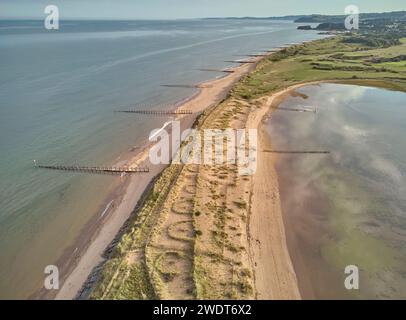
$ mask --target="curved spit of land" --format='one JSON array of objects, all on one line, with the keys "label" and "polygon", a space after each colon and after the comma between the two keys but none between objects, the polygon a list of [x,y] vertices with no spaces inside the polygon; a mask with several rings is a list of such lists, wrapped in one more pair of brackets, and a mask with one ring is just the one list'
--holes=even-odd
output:
[{"label": "curved spit of land", "polygon": [[[289,256],[280,206],[277,178],[273,165],[276,155],[268,152],[258,152],[258,171],[252,176],[239,176],[237,165],[171,165],[163,171],[130,221],[126,232],[113,250],[91,290],[81,291],[82,297],[97,299],[294,299],[301,298],[294,269]],[[378,56],[395,56],[406,49],[406,40],[401,45],[385,48],[371,48],[359,43],[345,43],[340,36],[285,48],[262,60],[255,71],[242,79],[231,91],[229,97],[219,104],[205,111],[199,118],[196,125],[197,129],[258,128],[263,118],[289,94],[297,94],[291,90],[307,83],[326,81],[368,85],[406,91],[406,66],[396,65],[378,66],[368,59]],[[260,136],[260,150],[273,150]]]}]

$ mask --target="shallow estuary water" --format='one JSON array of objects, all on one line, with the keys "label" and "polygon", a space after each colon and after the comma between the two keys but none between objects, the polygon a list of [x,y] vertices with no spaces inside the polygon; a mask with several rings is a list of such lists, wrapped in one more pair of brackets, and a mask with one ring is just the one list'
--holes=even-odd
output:
[{"label": "shallow estuary water", "polygon": [[[290,252],[304,298],[351,298],[384,298],[406,298],[406,94],[382,89],[340,84],[322,84],[302,87],[298,91],[304,95],[288,97],[279,108],[300,108],[317,109],[317,113],[303,113],[281,110],[274,111],[267,127],[274,149],[305,151],[313,150],[331,151],[331,154],[279,154],[276,163],[281,195],[282,206]],[[348,290],[344,288],[345,266],[356,265],[360,273],[359,290]]]}]

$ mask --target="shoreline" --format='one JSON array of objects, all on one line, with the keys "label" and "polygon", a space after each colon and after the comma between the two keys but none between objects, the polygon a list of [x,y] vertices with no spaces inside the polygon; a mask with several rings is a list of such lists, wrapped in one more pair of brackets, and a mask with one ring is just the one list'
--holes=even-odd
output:
[{"label": "shoreline", "polygon": [[[140,201],[160,174],[168,165],[164,165],[154,166],[150,172],[141,176],[129,176],[123,186],[116,188],[112,195],[106,199],[100,211],[103,212],[108,204],[114,200],[113,204],[104,214],[102,219],[97,213],[84,228],[79,237],[80,244],[72,246],[65,251],[74,252],[76,257],[66,254],[59,259],[63,265],[68,261],[68,265],[62,275],[62,286],[56,294],[50,294],[42,289],[38,295],[49,299],[64,300],[79,299],[84,297],[84,293],[96,280],[96,276],[104,262],[108,260],[106,256],[115,246],[126,228],[126,224],[132,216]],[[275,51],[266,56],[255,59],[256,63],[245,64],[232,68],[235,72],[207,81],[199,83],[211,86],[198,89],[195,93],[176,104],[176,109],[187,108],[194,112],[193,118],[189,116],[187,125],[183,124],[181,130],[191,127],[199,113],[222,101],[240,78],[255,70],[260,61],[278,51]],[[148,152],[153,143],[147,142],[138,153],[129,160],[129,165],[148,165]],[[301,86],[321,82],[317,81],[309,83],[297,84],[272,94],[270,98],[279,96]],[[256,128],[260,129],[263,118],[272,113],[269,105],[257,120]],[[286,261],[287,265],[291,265],[290,256]],[[178,116],[177,118],[185,118],[185,116]],[[202,101],[206,103],[199,104]]]},{"label": "shoreline", "polygon": [[[125,227],[128,220],[132,215],[139,201],[159,174],[165,169],[168,165],[150,166],[150,172],[141,176],[132,176],[126,177],[126,182],[115,190],[104,203],[100,211],[104,212],[103,216],[96,214],[84,227],[79,237],[79,244],[74,244],[65,251],[73,252],[77,257],[72,257],[65,254],[58,260],[59,264],[68,265],[62,267],[62,285],[59,291],[53,294],[40,290],[36,296],[60,300],[69,300],[77,298],[81,292],[92,280],[93,273],[106,260],[105,253],[110,250]],[[196,92],[175,104],[177,109],[186,108],[194,112],[194,116],[182,117],[176,117],[186,120],[182,124],[182,130],[191,127],[200,112],[219,102],[225,98],[233,86],[240,78],[254,70],[256,66],[264,57],[252,60],[257,63],[244,64],[230,69],[236,71],[198,84],[210,85],[209,87],[199,88]],[[128,161],[129,165],[148,165],[148,154],[152,143],[147,142],[137,154]],[[107,206],[112,200],[113,204],[106,210]]]},{"label": "shoreline", "polygon": [[[256,173],[252,199],[250,203],[250,210],[257,214],[250,214],[249,237],[257,242],[250,241],[250,260],[256,263],[252,265],[255,272],[255,284],[258,299],[297,299],[301,298],[295,273],[287,245],[285,231],[280,202],[277,178],[272,158],[259,151],[259,170],[260,174]],[[107,259],[103,255],[106,248],[111,247],[111,242],[116,239],[131,216],[139,200],[153,181],[166,166],[158,167],[153,170],[136,185],[135,178],[129,179],[128,186],[121,202],[112,213],[104,215],[106,220],[95,234],[92,243],[86,248],[82,249],[83,253],[68,276],[61,290],[56,294],[56,299],[74,299],[83,286],[95,281],[92,277],[88,277],[96,267]],[[245,64],[232,69],[236,72],[201,83],[211,85],[200,89],[196,93],[179,104],[176,108],[186,108],[198,113],[223,100],[234,85],[241,77],[255,70],[257,66],[265,57],[255,59],[255,64]],[[254,112],[249,127],[260,129],[260,135],[261,143],[267,143],[261,129],[264,118],[271,115],[272,111],[270,107],[276,99],[284,98],[286,94],[300,87],[325,82],[343,82],[345,79],[327,79],[316,81],[306,81],[281,88],[267,96],[266,104],[258,112]],[[148,157],[148,146],[132,160],[132,165],[141,163],[145,165]],[[268,190],[272,190],[272,202],[273,214],[269,218],[269,208],[264,205],[267,201],[260,200],[269,198]],[[190,127],[197,116],[189,120],[185,129]],[[268,250],[262,250],[258,242],[266,246]],[[265,179],[269,174],[275,179]],[[279,289],[270,291],[269,286]],[[274,230],[269,238],[269,230]],[[277,277],[273,275],[276,267]],[[263,252],[269,253],[264,257]],[[275,53],[271,52],[267,57]]]},{"label": "shoreline", "polygon": [[[290,221],[283,215],[276,163],[277,155],[259,151],[258,156],[258,167],[254,177],[250,210],[254,212],[250,214],[249,228],[251,241],[250,255],[252,260],[256,262],[253,267],[255,271],[255,285],[257,292],[256,298],[262,300],[275,299],[279,300],[294,299],[303,299],[304,295],[308,296],[307,284],[300,284],[296,273],[301,271],[301,266],[293,264],[294,249],[289,242],[286,231]],[[265,149],[272,149],[272,138],[266,131],[265,127],[266,123],[280,104],[290,97],[295,95],[297,89],[308,86],[330,83],[364,86],[371,86],[371,79],[359,80],[355,84],[353,80],[344,80],[326,80],[310,81],[292,85],[273,93],[267,97],[266,107],[260,120],[256,121],[259,138],[259,145]],[[389,90],[385,86],[377,82],[373,87]],[[265,201],[270,198],[273,201]]]},{"label": "shoreline", "polygon": [[[253,268],[255,272],[255,286],[257,290],[257,298],[261,300],[270,299],[301,299],[298,283],[287,243],[281,207],[277,175],[274,167],[275,155],[258,152],[258,169],[254,176],[254,186],[261,186],[261,190],[257,188],[253,190],[253,194],[262,195],[271,189],[277,200],[272,203],[271,217],[266,216],[270,210],[263,200],[265,196],[253,196],[250,205],[250,211],[261,212],[254,215],[250,213],[249,232],[249,238],[259,240],[261,246],[251,241],[250,246],[250,261],[257,261]],[[115,196],[113,205],[101,216],[95,216],[99,222],[88,246],[75,249],[79,256],[70,267],[72,271],[67,274],[60,290],[53,298],[59,300],[79,299],[86,296],[86,290],[95,282],[95,278],[100,268],[107,259],[105,253],[111,251],[125,230],[128,221],[161,172],[165,169],[168,165],[152,166],[153,170],[139,181],[139,177],[127,177],[125,185],[120,187],[121,191]],[[233,77],[227,75],[203,83],[213,85],[213,87],[200,89],[177,106],[177,109],[185,107],[191,108],[196,113],[201,112],[224,99],[235,83],[243,76],[254,70],[263,57],[254,64],[245,64],[236,68],[238,72],[232,73]],[[301,82],[275,92],[268,96],[265,108],[261,108],[247,127],[259,129],[259,144],[265,146],[271,144],[271,140],[263,130],[264,120],[272,115],[271,106],[277,105],[295,90],[304,86],[338,81],[330,80]],[[149,148],[154,144],[150,143],[142,148],[144,149],[130,160],[131,165],[147,165]],[[218,91],[218,95],[210,97],[215,101],[203,107],[198,107],[199,97],[205,101],[212,94],[206,91]],[[197,115],[185,125],[182,123],[182,130],[191,127]],[[263,256],[263,243],[267,246],[267,256]],[[113,201],[109,197],[103,208]],[[266,237],[271,229],[273,237]],[[270,284],[279,290],[270,290]],[[278,276],[275,281],[275,267]],[[270,174],[274,179],[268,179]],[[278,288],[281,283],[285,285]]]},{"label": "shoreline", "polygon": [[[319,237],[328,234],[330,240],[334,245],[336,257],[344,254],[339,250],[341,243],[334,240],[345,238],[338,230],[330,227],[330,221],[324,214],[333,213],[339,214],[340,218],[335,217],[331,219],[341,219],[342,207],[338,212],[335,200],[329,203],[332,197],[331,190],[319,186],[323,184],[317,176],[315,182],[307,183],[310,176],[301,175],[301,168],[297,172],[294,168],[306,166],[296,164],[296,159],[292,161],[294,165],[287,164],[291,159],[281,158],[275,155],[273,159],[279,180],[283,218],[286,231],[288,249],[299,283],[299,290],[303,299],[315,300],[320,299],[361,299],[377,297],[387,299],[392,299],[393,295],[402,291],[392,284],[392,293],[379,291],[389,285],[390,280],[383,280],[379,277],[366,280],[370,286],[361,293],[353,295],[344,288],[340,271],[336,272],[337,268],[343,270],[345,265],[333,263],[339,260],[331,259],[332,255],[324,256],[326,242]],[[324,92],[325,85],[336,84],[346,88],[369,87],[378,89],[382,92],[394,90],[388,88],[382,83],[375,83],[376,86],[371,86],[371,80],[357,82],[340,80],[338,81],[332,80],[315,83],[309,82],[300,86],[310,91],[305,91],[309,98],[316,96],[315,92]],[[273,124],[267,123],[268,128],[275,126],[280,143],[284,141],[294,141],[303,135],[297,133],[290,135],[291,130],[298,127],[299,119],[291,120],[289,116],[282,116],[279,111],[278,119],[273,119]],[[369,192],[373,194],[377,190],[365,188],[369,183],[353,188],[352,179],[345,180],[346,174],[343,174],[341,183],[351,185],[345,192],[342,191],[340,199],[346,199],[343,194],[355,196],[358,202],[362,203],[362,196],[358,196],[357,191],[361,191],[364,196]],[[371,229],[365,229],[357,223],[356,219],[350,220],[347,216],[346,226],[354,227],[367,238],[377,236]],[[279,101],[274,101],[273,108],[278,108],[280,104],[297,96],[297,88],[293,88]],[[367,210],[363,210],[365,216],[361,219],[377,223]],[[286,108],[294,108],[301,103],[293,100],[282,106]],[[272,143],[274,132],[265,132],[265,137]],[[374,261],[380,261],[378,258],[381,253],[376,253],[371,245],[370,252],[376,254]],[[362,257],[352,253],[351,260],[356,261]],[[363,272],[371,272],[369,267],[366,263],[363,267]],[[304,135],[300,143],[302,143],[313,137]],[[310,101],[310,104],[322,102],[317,94],[317,100]],[[330,144],[334,149],[334,142],[327,138]],[[323,163],[323,168],[329,168],[327,163]],[[378,107],[382,105],[382,101],[374,105]],[[343,151],[339,146],[336,154]],[[306,189],[303,195],[299,189]],[[339,177],[342,173],[339,169],[337,174]],[[337,164],[337,158],[331,162]],[[304,211],[310,214],[303,216]],[[291,198],[293,194],[300,196]],[[317,269],[316,275],[311,273]],[[393,271],[393,279],[397,272]],[[330,97],[325,93],[323,97]],[[289,140],[285,140],[288,133]],[[354,241],[353,237],[347,241]],[[317,255],[321,250],[323,254]],[[363,98],[357,98],[360,102]],[[385,241],[383,236],[380,240]],[[394,91],[398,93],[403,91]]]},{"label": "shoreline", "polygon": [[[256,299],[263,300],[286,300],[290,299],[297,300],[302,299],[298,282],[288,246],[280,198],[278,178],[275,168],[275,155],[258,150],[258,166],[253,178],[249,208],[249,222],[248,227],[250,243],[249,255],[251,261],[256,261],[252,266],[255,275],[254,279],[256,291]],[[277,105],[298,88],[308,85],[321,83],[321,81],[314,81],[290,86],[273,93],[267,97],[262,107],[247,124],[247,127],[258,129],[258,139],[261,150],[271,146],[271,140],[264,129],[266,119],[270,117],[274,111],[273,106]]]}]

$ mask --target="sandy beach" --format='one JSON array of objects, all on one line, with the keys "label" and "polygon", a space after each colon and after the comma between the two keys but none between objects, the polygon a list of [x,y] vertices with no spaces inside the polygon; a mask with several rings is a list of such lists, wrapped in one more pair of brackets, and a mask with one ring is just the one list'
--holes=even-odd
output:
[{"label": "sandy beach", "polygon": [[259,138],[258,167],[253,179],[252,192],[250,207],[250,252],[252,260],[256,262],[253,267],[255,271],[255,281],[258,299],[264,300],[273,299],[300,299],[301,297],[296,276],[288,249],[282,212],[281,207],[278,180],[274,165],[276,155],[261,151],[265,149],[271,149],[271,141],[262,127],[264,117],[271,117],[274,109],[269,107],[275,107],[295,90],[309,83],[292,86],[271,95],[262,102],[263,107],[247,121],[247,127],[259,129]]},{"label": "sandy beach", "polygon": [[[273,165],[274,161],[271,154],[258,151],[258,167],[253,179],[252,190],[252,194],[250,206],[250,221],[249,225],[250,235],[250,252],[253,261],[255,261],[253,268],[255,273],[255,285],[257,293],[257,299],[263,300],[276,299],[300,299],[300,294],[298,289],[297,280],[289,254],[287,246],[280,201],[277,176]],[[270,110],[265,107],[261,109],[256,115],[252,117],[248,123],[249,127],[260,129],[262,120]],[[263,131],[259,130],[259,149],[265,149],[269,143]],[[278,97],[286,93],[288,91],[283,91],[268,98],[264,106],[271,106],[274,100]]]},{"label": "sandy beach", "polygon": [[[236,189],[237,193],[244,193],[245,188],[250,188],[251,196],[249,203],[249,220],[247,224],[247,236],[248,256],[243,259],[250,262],[254,275],[255,299],[301,299],[297,281],[287,246],[279,195],[277,176],[274,167],[274,155],[258,151],[258,168],[252,179],[251,183]],[[107,259],[102,255],[120,232],[147,188],[153,180],[166,166],[162,165],[150,165],[148,158],[149,147],[130,160],[132,166],[140,165],[149,167],[151,172],[138,176],[132,176],[128,178],[127,185],[118,205],[107,213],[103,212],[104,216],[89,245],[81,249],[82,253],[75,263],[71,263],[71,269],[55,299],[65,300],[78,298],[78,293],[86,297],[86,291],[81,292],[85,283],[90,287],[94,281],[91,275],[93,270]],[[190,110],[197,114],[224,99],[231,88],[242,76],[254,70],[257,64],[245,64],[232,70],[236,71],[228,75],[205,83],[196,95],[179,106],[179,109]],[[249,113],[246,119],[245,128],[259,129],[259,141],[260,149],[265,149],[270,143],[268,138],[261,128],[264,118],[271,115],[271,106],[278,103],[297,88],[306,84],[299,84],[278,92],[260,100],[259,107]],[[196,117],[188,115],[182,122],[182,130],[191,127]]]},{"label": "sandy beach", "polygon": [[[251,108],[242,119],[238,117],[230,126],[236,128],[241,127],[259,129],[259,136],[258,165],[256,173],[251,177],[249,183],[239,184],[233,194],[227,197],[237,200],[239,194],[249,194],[248,221],[240,223],[247,229],[245,241],[241,239],[237,241],[242,246],[248,246],[247,254],[240,258],[243,264],[250,265],[253,271],[253,287],[255,287],[255,299],[301,299],[297,280],[287,245],[279,194],[278,181],[274,166],[275,156],[261,151],[270,146],[270,141],[261,128],[264,118],[271,116],[272,110],[271,106],[275,106],[296,89],[309,83],[295,85],[258,100],[256,108]],[[88,245],[77,250],[82,253],[76,263],[72,263],[61,288],[55,298],[64,300],[78,298],[87,296],[86,290],[81,292],[85,283],[90,287],[96,279],[91,276],[93,270],[107,259],[102,255],[120,232],[147,188],[153,180],[166,166],[162,165],[150,165],[148,157],[149,148],[147,147],[128,163],[133,166],[146,166],[150,167],[150,172],[142,175],[128,177],[127,185],[118,205],[110,210],[105,210],[100,224]],[[197,94],[178,106],[179,109],[194,111],[194,116],[179,116],[182,120],[182,130],[192,126],[198,114],[209,107],[222,101],[236,82],[244,75],[254,70],[257,64],[245,64],[233,69],[235,72],[205,83]],[[227,111],[220,109],[211,113],[206,123],[215,123],[223,112]],[[177,180],[175,188],[181,190],[190,187],[183,181],[182,174]],[[156,241],[163,245],[171,245],[171,241],[163,238]],[[210,225],[210,221],[202,221],[203,225],[201,231],[206,232],[204,225]],[[204,177],[211,174],[203,169],[199,174]],[[233,101],[226,104],[232,106],[243,101]],[[210,251],[210,247],[204,246],[198,250]],[[185,196],[184,192],[176,195],[181,198]],[[208,196],[207,192],[203,191],[204,196]],[[257,62],[262,59],[258,57]],[[178,298],[182,298],[181,293]]]},{"label": "sandy beach", "polygon": [[[132,176],[128,178],[127,186],[117,206],[104,215],[98,226],[94,231],[90,242],[76,249],[79,258],[73,261],[69,261],[69,256],[67,259],[70,263],[61,288],[56,295],[55,299],[67,300],[75,298],[80,290],[87,280],[93,269],[100,264],[104,260],[103,253],[109,245],[114,239],[130,216],[144,192],[155,176],[156,176],[167,166],[161,165],[149,165],[148,156],[149,149],[147,148],[129,161],[131,165],[141,165],[150,167],[150,172],[138,176]],[[244,64],[232,69],[236,72],[230,73],[223,77],[210,81],[204,83],[204,88],[199,89],[198,93],[184,103],[179,106],[179,108],[193,111],[195,115],[190,117],[182,122],[183,129],[191,127],[196,117],[196,115],[210,106],[219,102],[224,99],[232,86],[244,75],[255,69],[255,64]]]}]

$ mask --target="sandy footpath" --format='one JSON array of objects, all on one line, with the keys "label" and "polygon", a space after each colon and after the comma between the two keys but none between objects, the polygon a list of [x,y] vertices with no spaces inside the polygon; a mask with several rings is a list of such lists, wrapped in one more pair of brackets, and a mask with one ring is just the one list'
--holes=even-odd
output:
[{"label": "sandy footpath", "polygon": [[[91,273],[93,269],[103,261],[102,254],[113,240],[132,213],[138,201],[147,187],[155,176],[159,174],[165,167],[162,165],[158,166],[149,164],[148,157],[149,148],[147,149],[130,161],[133,164],[138,164],[150,167],[150,172],[140,175],[133,176],[129,178],[129,184],[121,201],[112,212],[105,217],[100,227],[90,243],[86,248],[82,248],[83,252],[80,257],[63,283],[55,298],[65,300],[74,299]],[[255,64],[245,64],[233,69],[235,72],[223,77],[210,81],[204,83],[204,88],[201,88],[198,94],[191,99],[182,104],[179,108],[190,110],[196,113],[200,112],[212,105],[219,102],[224,99],[231,88],[242,76],[250,72],[255,68]],[[193,124],[195,117],[189,117],[182,125],[182,129],[189,127]]]}]

